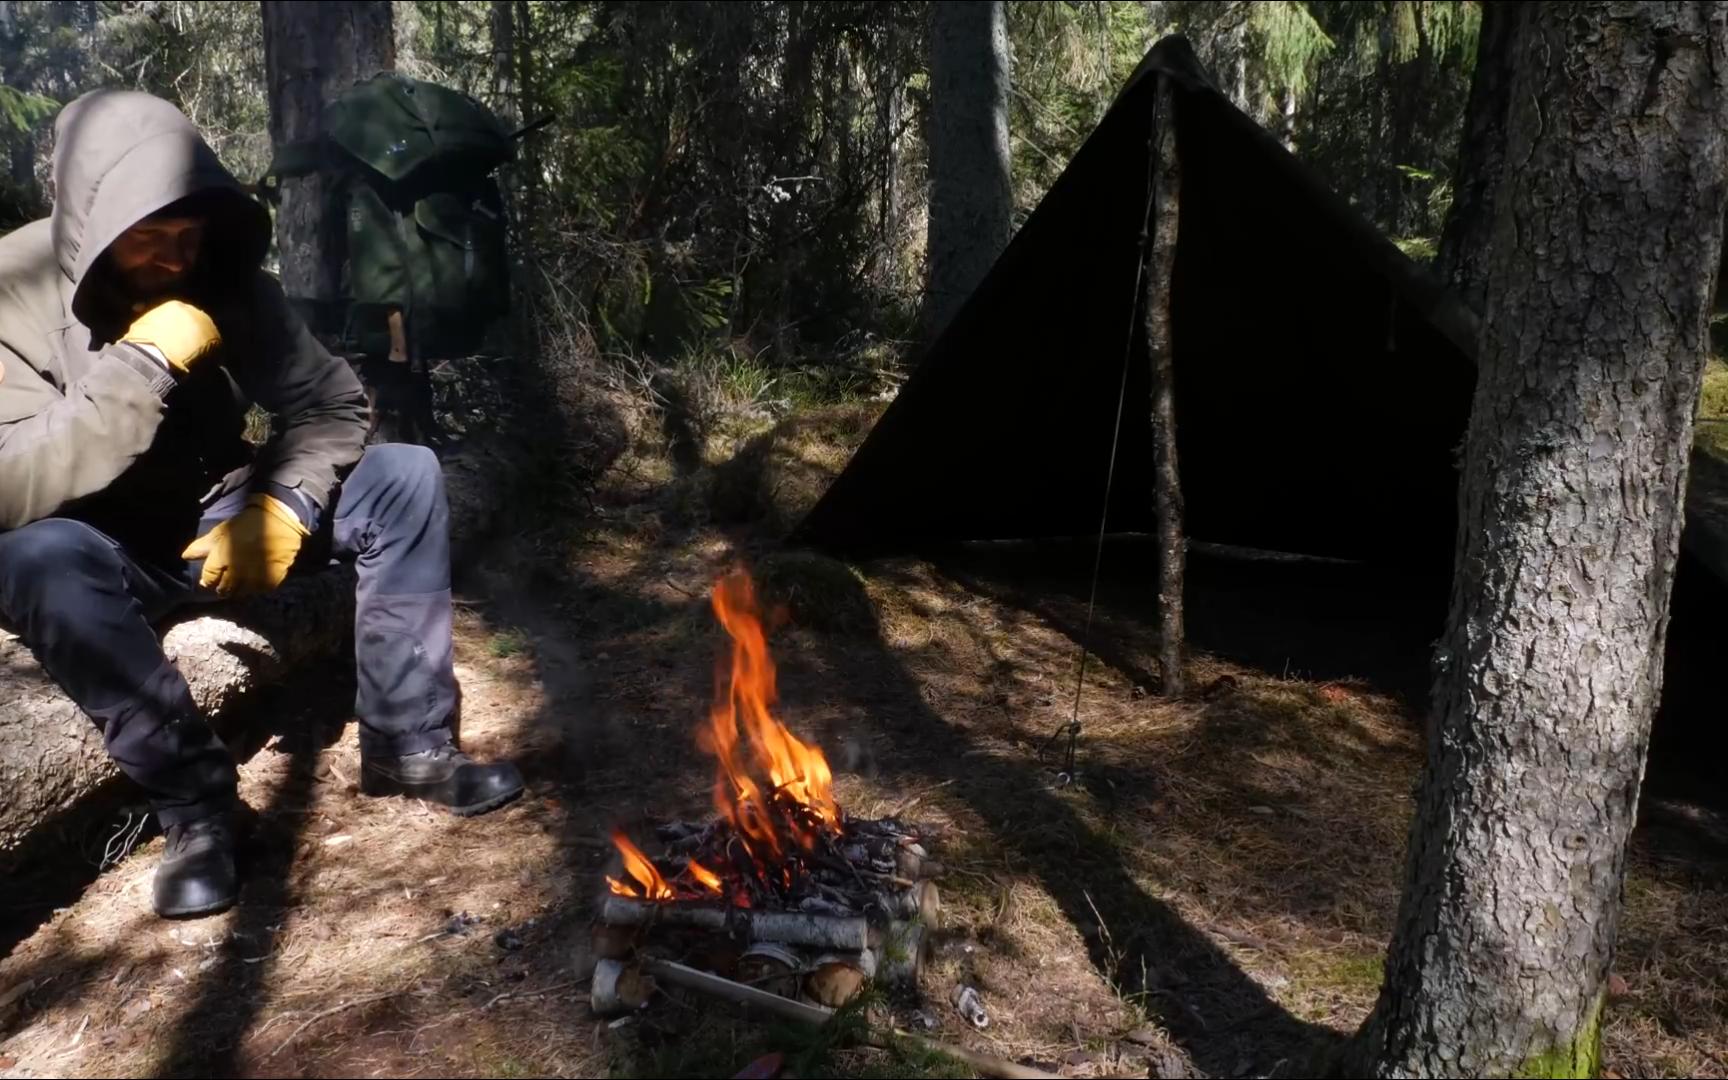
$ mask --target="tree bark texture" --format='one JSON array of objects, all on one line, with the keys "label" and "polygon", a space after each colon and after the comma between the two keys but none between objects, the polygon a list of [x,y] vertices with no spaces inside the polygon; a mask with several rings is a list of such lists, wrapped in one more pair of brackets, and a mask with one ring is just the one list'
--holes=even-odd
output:
[{"label": "tree bark texture", "polygon": [[1185,637],[1183,608],[1185,555],[1183,528],[1183,499],[1178,469],[1171,294],[1180,212],[1180,164],[1177,152],[1173,92],[1168,80],[1160,79],[1154,110],[1151,209],[1144,306],[1144,326],[1151,381],[1154,446],[1154,494],[1158,532],[1160,625],[1158,658],[1163,695],[1173,697],[1183,694]]},{"label": "tree bark texture", "polygon": [[1517,58],[1512,47],[1517,25],[1529,9],[1524,4],[1490,3],[1483,6],[1477,57],[1453,183],[1453,200],[1444,223],[1435,264],[1436,273],[1472,308],[1481,312],[1489,236],[1494,224],[1495,193],[1502,179],[1512,82]]},{"label": "tree bark texture", "polygon": [[[270,133],[274,145],[314,139],[320,134],[322,107],[353,85],[396,65],[391,5],[387,0],[261,0],[266,74],[270,105]],[[325,180],[317,175],[284,181],[276,225],[283,286],[290,297],[328,301],[338,295],[343,222],[340,216],[325,213]]]},{"label": "tree bark texture", "polygon": [[1008,133],[1009,59],[1004,4],[999,0],[947,0],[932,6],[930,184],[926,325],[928,340],[938,336],[984,277],[1008,243],[1012,222],[1011,154]]},{"label": "tree bark texture", "polygon": [[1358,1040],[1352,1076],[1593,1076],[1599,1067],[1600,1017],[1617,932],[1626,842],[1633,826],[1652,712],[1657,701],[1711,297],[1722,238],[1728,114],[1728,10],[1710,3],[1540,4],[1516,30],[1505,162],[1487,256],[1478,384],[1466,443],[1456,566],[1448,628],[1436,654],[1435,701],[1400,907],[1380,1001]]},{"label": "tree bark texture", "polygon": [[[536,75],[532,12],[526,0],[517,0],[512,32],[517,74],[518,109],[525,124],[542,115],[538,94],[539,86]],[[542,177],[538,138],[531,136],[522,141],[518,149],[518,175],[525,178],[522,187],[522,216],[527,221],[538,221],[539,190]],[[604,10],[596,16],[595,33],[603,27],[602,17],[606,14]],[[529,239],[527,230],[519,230],[517,240],[520,244]]]},{"label": "tree bark texture", "polygon": [[[344,564],[324,572],[294,579],[277,592],[223,608],[218,613],[186,618],[165,627],[163,647],[187,680],[196,702],[220,733],[226,734],[243,714],[243,706],[262,688],[282,683],[316,661],[334,656],[351,642],[355,578],[351,566]],[[0,864],[40,826],[68,810],[118,775],[92,722],[60,692],[20,641],[0,632],[0,740]],[[453,561],[458,567],[475,553],[496,516],[506,507],[520,467],[519,451],[476,441],[446,460],[444,469],[451,512]]]},{"label": "tree bark texture", "polygon": [[492,54],[492,89],[495,108],[511,127],[521,126],[523,114],[517,90],[515,31],[515,0],[491,0],[490,23]]}]

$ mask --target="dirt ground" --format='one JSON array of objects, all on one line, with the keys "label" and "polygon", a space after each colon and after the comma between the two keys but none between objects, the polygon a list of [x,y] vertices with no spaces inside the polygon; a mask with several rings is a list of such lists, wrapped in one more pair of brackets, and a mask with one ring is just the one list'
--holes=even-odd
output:
[{"label": "dirt ground", "polygon": [[[1084,598],[1001,568],[896,560],[858,568],[766,549],[745,529],[697,521],[667,462],[647,453],[625,460],[580,533],[515,539],[466,575],[458,621],[463,743],[478,756],[510,755],[530,777],[530,796],[495,815],[463,822],[410,802],[359,797],[351,687],[338,668],[301,681],[270,706],[275,738],[243,768],[242,792],[253,813],[243,904],[222,918],[171,925],[149,915],[149,882],[162,842],[151,839],[77,890],[47,918],[24,914],[26,897],[0,899],[11,948],[0,961],[0,1076],[729,1076],[766,1051],[786,1051],[799,1075],[969,1075],[949,1062],[842,1047],[737,1018],[715,1004],[669,992],[623,1024],[597,1022],[587,1010],[588,923],[614,824],[646,839],[652,822],[706,815],[713,767],[696,745],[723,639],[706,605],[708,585],[742,555],[790,615],[773,637],[784,720],[827,752],[847,811],[868,817],[893,812],[942,827],[944,933],[919,998],[881,1004],[898,1024],[1069,1076],[1292,1076],[1352,1031],[1373,1004],[1394,908],[1420,744],[1410,699],[1348,670],[1388,637],[1369,622],[1339,663],[1235,663],[1201,651],[1189,699],[1157,698],[1148,621],[1136,618],[1136,587],[1108,582],[1080,703],[1079,781],[1063,784],[1061,728],[1073,714]],[[1606,1041],[1610,1069],[1626,1076],[1718,1076],[1728,1069],[1728,819],[1707,805],[1656,795],[1636,845]],[[95,864],[126,824],[116,815],[66,851],[68,864]],[[979,990],[992,1022],[975,1031],[948,1003],[960,983]]]}]

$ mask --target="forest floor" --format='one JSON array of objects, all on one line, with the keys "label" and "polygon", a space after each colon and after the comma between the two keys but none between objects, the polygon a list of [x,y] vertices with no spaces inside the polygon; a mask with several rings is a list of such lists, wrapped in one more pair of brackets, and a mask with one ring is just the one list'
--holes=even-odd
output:
[{"label": "forest floor", "polygon": [[[595,1020],[587,1009],[589,923],[613,825],[647,838],[649,822],[706,817],[714,765],[697,746],[722,636],[707,605],[708,586],[741,555],[792,617],[773,637],[783,720],[828,753],[839,798],[852,815],[900,814],[942,826],[944,931],[918,1000],[886,1002],[897,1020],[959,1044],[1070,1076],[1301,1076],[1313,1052],[1338,1044],[1372,1008],[1395,907],[1421,739],[1408,688],[1350,673],[1385,643],[1371,622],[1338,662],[1237,663],[1199,651],[1189,698],[1156,697],[1150,621],[1136,617],[1134,588],[1110,585],[1081,699],[1080,783],[1061,787],[1041,749],[1072,710],[1085,592],[995,567],[892,560],[854,568],[767,544],[762,492],[781,497],[846,453],[808,430],[755,452],[748,472],[686,461],[683,472],[644,435],[610,473],[580,534],[507,540],[464,583],[457,630],[464,744],[478,756],[509,755],[529,776],[529,796],[496,814],[463,822],[410,802],[361,798],[351,685],[337,669],[299,684],[271,707],[277,737],[243,768],[242,791],[254,814],[243,904],[220,918],[174,925],[151,917],[148,887],[162,841],[146,842],[49,916],[12,929],[0,968],[0,1076],[729,1076],[768,1051],[788,1052],[797,1076],[969,1075],[951,1063],[843,1047],[742,1020],[711,1002],[668,993],[621,1025]],[[1694,1077],[1728,1072],[1728,818],[1709,806],[1653,794],[1634,848],[1605,1048],[1618,1075]],[[948,1003],[960,982],[979,989],[992,1022],[975,1031]],[[742,493],[757,524],[713,524],[711,510]],[[833,414],[852,442],[869,416]],[[78,857],[97,859],[107,835],[96,832]]]}]

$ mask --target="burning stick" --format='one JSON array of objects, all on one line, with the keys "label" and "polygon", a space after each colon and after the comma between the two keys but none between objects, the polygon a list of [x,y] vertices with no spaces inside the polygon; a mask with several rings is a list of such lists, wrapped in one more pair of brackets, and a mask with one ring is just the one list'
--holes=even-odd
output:
[{"label": "burning stick", "polygon": [[750,942],[770,941],[834,951],[861,952],[870,946],[869,924],[862,918],[840,918],[792,912],[771,912],[685,903],[652,903],[621,896],[607,896],[600,914],[600,922],[614,927],[637,927],[655,924],[702,929],[726,933],[737,927],[743,928]]}]

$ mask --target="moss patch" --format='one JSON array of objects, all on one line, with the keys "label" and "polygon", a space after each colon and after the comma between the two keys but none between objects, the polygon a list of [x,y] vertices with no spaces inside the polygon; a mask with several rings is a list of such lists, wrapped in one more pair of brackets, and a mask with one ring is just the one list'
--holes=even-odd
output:
[{"label": "moss patch", "polygon": [[1728,459],[1728,362],[1713,356],[1706,365],[1695,436],[1695,446],[1723,459]]},{"label": "moss patch", "polygon": [[764,601],[770,608],[782,607],[794,625],[825,632],[849,634],[869,634],[877,624],[876,614],[861,577],[853,567],[839,560],[812,552],[786,551],[768,555],[753,568]]},{"label": "moss patch", "polygon": [[787,418],[746,444],[732,460],[716,468],[708,489],[714,519],[723,522],[755,522],[778,536],[790,530],[815,506],[870,431],[884,407],[876,402],[831,406]]},{"label": "moss patch", "polygon": [[1579,1032],[1570,1044],[1555,1047],[1544,1053],[1532,1057],[1513,1075],[1522,1078],[1593,1078],[1601,1075],[1602,1039],[1601,1022],[1606,995],[1602,994],[1593,1006]]}]

